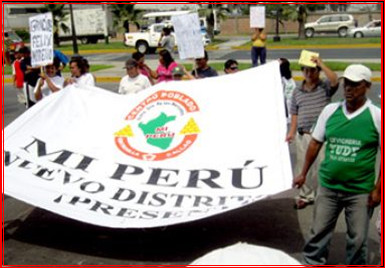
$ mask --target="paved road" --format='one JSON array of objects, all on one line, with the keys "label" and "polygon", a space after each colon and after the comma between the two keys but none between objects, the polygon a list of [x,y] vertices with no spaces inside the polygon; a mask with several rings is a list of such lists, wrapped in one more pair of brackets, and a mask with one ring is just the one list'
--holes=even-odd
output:
[{"label": "paved road", "polygon": [[[316,49],[320,54],[323,59],[334,60],[346,60],[348,61],[362,59],[363,62],[368,61],[373,61],[380,62],[381,58],[381,48],[358,48],[356,49]],[[210,51],[209,56],[211,60],[226,60],[232,58],[240,60],[250,60],[250,51],[235,50],[227,49]],[[124,62],[131,53],[109,53],[107,54],[90,54],[85,56],[91,61],[105,62],[112,61],[119,61]],[[301,49],[277,49],[273,50],[268,50],[267,60],[274,60],[278,58],[298,59],[300,55]],[[150,54],[145,57],[150,60],[159,58],[157,54]]]}]

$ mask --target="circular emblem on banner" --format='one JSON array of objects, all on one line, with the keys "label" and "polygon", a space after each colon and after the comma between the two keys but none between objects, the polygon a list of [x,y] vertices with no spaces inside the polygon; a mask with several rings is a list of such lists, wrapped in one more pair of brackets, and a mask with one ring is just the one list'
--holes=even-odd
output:
[{"label": "circular emblem on banner", "polygon": [[120,151],[134,158],[147,161],[160,161],[178,156],[190,148],[197,138],[200,131],[195,119],[192,115],[199,110],[197,103],[190,97],[183,93],[175,91],[165,91],[161,90],[151,95],[138,104],[135,108],[131,110],[125,119],[125,123],[124,127],[115,133],[115,142]]}]

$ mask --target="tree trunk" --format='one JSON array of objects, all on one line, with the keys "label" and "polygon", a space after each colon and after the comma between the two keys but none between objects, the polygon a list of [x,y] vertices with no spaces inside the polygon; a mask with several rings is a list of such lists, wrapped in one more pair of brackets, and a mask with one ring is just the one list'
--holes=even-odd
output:
[{"label": "tree trunk", "polygon": [[60,40],[59,35],[57,30],[55,33],[54,31],[54,37],[53,35],[54,40],[54,44],[58,47],[60,47]]},{"label": "tree trunk", "polygon": [[303,22],[299,22],[298,35],[298,39],[302,39],[300,40],[306,39],[305,32],[305,26],[304,26],[305,24]]},{"label": "tree trunk", "polygon": [[124,30],[125,28],[125,33],[129,33],[129,21],[127,20],[125,20],[123,24]]},{"label": "tree trunk", "polygon": [[212,10],[210,14],[206,19],[207,19],[207,33],[210,39],[213,40],[214,38],[214,23],[215,25],[214,14]]},{"label": "tree trunk", "polygon": [[299,24],[298,34],[298,38],[300,39],[304,39],[306,38],[305,33],[305,25],[307,17],[307,13],[306,8],[304,5],[299,5],[298,8],[298,15],[297,20]]}]

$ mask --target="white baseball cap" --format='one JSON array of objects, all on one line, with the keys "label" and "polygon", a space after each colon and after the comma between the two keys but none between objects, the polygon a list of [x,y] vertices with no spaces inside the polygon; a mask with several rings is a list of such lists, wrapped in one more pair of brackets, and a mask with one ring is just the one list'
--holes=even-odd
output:
[{"label": "white baseball cap", "polygon": [[372,73],[370,69],[367,67],[363,65],[359,64],[353,64],[351,65],[350,65],[346,68],[342,77],[350,80],[354,82],[359,82],[364,80],[368,82],[371,82]]}]

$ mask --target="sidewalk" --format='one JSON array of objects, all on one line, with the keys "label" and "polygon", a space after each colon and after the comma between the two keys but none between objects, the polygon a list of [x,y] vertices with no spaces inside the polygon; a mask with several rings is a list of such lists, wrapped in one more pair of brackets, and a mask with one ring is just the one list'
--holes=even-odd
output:
[{"label": "sidewalk", "polygon": [[[122,77],[126,74],[123,68],[124,61],[90,61],[90,64],[112,65],[115,67],[94,72],[93,73],[96,77],[98,83],[118,83]],[[245,50],[241,48],[236,49],[234,48],[244,44],[249,41],[249,36],[226,36],[227,41],[217,45],[212,50],[218,51]],[[301,49],[308,48],[305,46],[280,46],[278,41],[277,43],[269,43],[269,49],[273,50],[288,49]],[[125,53],[125,54],[129,53],[129,49],[127,50],[99,50],[87,51],[84,55],[90,54]],[[146,63],[150,66],[149,67],[155,70],[158,65],[158,59],[146,59]],[[293,71],[293,78],[297,81],[302,81],[302,73],[299,71]],[[373,82],[381,82],[381,72],[373,72]],[[329,47],[332,48],[351,47],[348,45],[342,45],[334,44],[336,45],[319,46],[319,48]],[[4,75],[4,83],[12,83],[12,75]],[[193,64],[193,60],[180,60],[176,59],[177,62],[181,64]],[[224,60],[210,60],[210,63],[220,63],[224,64]],[[236,60],[240,63],[250,63],[252,60]],[[377,44],[363,44],[362,47],[371,47]],[[359,63],[363,61],[359,59],[360,60],[349,60],[349,62],[355,62]],[[381,60],[373,60],[369,59],[365,62],[378,62]],[[295,62],[299,59],[288,59],[292,62]],[[217,70],[220,75],[223,74],[223,70]],[[342,60],[335,59],[335,61],[348,61],[345,59],[340,59]],[[69,73],[64,73],[65,77],[69,76]],[[338,72],[338,75],[341,76],[342,72]],[[312,48],[315,49],[314,45]]]},{"label": "sidewalk", "polygon": [[[99,64],[103,65],[107,64],[109,65],[113,65],[114,67],[107,69],[97,71],[93,72],[95,76],[98,83],[119,83],[120,79],[127,74],[123,68],[125,62],[119,61],[115,61],[103,62],[95,61],[90,64]],[[146,64],[155,71],[158,65],[158,59],[146,59]],[[298,81],[302,81],[303,79],[302,73],[299,71],[293,71],[292,73],[294,80]],[[372,82],[381,82],[381,72],[375,71],[373,74]],[[4,75],[4,83],[8,84],[12,82],[12,75]],[[193,64],[194,62],[190,60],[177,60],[178,63],[183,64]],[[210,63],[223,63],[224,65],[224,60],[210,60]],[[236,60],[240,63],[250,63],[250,60]],[[219,76],[224,74],[223,70],[218,70]],[[339,77],[342,76],[343,71],[338,71],[337,73]],[[63,73],[64,77],[68,77],[70,73]],[[292,62],[294,62],[298,59],[288,59]],[[361,61],[356,60],[351,62],[355,62],[359,63]]]}]

